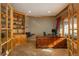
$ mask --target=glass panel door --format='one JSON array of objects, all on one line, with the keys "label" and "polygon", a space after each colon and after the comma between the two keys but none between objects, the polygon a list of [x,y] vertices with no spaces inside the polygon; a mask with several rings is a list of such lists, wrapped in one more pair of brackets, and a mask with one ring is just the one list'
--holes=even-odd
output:
[{"label": "glass panel door", "polygon": [[74,47],[74,55],[77,55],[77,48],[78,50],[77,45],[77,29],[78,31],[77,26],[77,18],[78,17],[74,16],[74,38],[73,36],[74,40],[74,45],[73,43]]},{"label": "glass panel door", "polygon": [[68,19],[66,17],[64,20],[64,36],[67,37],[68,35]]},{"label": "glass panel door", "polygon": [[77,40],[77,17],[75,15],[74,20],[74,40]]}]

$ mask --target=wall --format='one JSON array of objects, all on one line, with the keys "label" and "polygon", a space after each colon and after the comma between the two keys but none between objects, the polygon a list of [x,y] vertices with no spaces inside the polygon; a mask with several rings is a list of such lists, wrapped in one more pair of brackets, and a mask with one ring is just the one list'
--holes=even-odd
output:
[{"label": "wall", "polygon": [[[54,18],[55,17],[49,16],[51,17],[27,17],[26,24],[27,25],[26,28],[28,28],[28,31],[34,34],[39,35],[43,35],[43,32],[46,32],[47,34],[51,34],[51,29],[54,28],[55,28],[55,24],[56,22]],[[54,25],[53,26],[53,24],[54,24]],[[27,29],[26,30],[27,32]]]}]

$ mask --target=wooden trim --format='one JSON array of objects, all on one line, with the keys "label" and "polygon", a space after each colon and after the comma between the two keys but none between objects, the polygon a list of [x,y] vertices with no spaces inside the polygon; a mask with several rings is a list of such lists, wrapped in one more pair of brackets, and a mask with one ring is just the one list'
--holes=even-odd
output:
[{"label": "wooden trim", "polygon": [[11,41],[13,39],[10,39],[5,42],[0,45],[2,46]]},{"label": "wooden trim", "polygon": [[64,18],[61,19],[63,19],[62,22],[62,35],[64,38]]},{"label": "wooden trim", "polygon": [[78,28],[77,33],[77,45],[78,57],[79,55],[79,5],[78,3],[77,10],[77,30]]},{"label": "wooden trim", "polygon": [[39,18],[45,18],[52,17],[56,17],[54,16],[29,16],[27,17]]},{"label": "wooden trim", "polygon": [[69,3],[65,8],[56,15],[56,17],[60,15],[60,14],[66,10],[67,10],[67,9],[69,5]]},{"label": "wooden trim", "polygon": [[[0,33],[1,31],[1,14],[0,15]],[[1,45],[1,32],[0,34],[0,43]],[[0,10],[1,8],[1,3],[0,5]],[[1,13],[1,9],[0,12]],[[1,47],[2,46],[0,46],[0,47]]]},{"label": "wooden trim", "polygon": [[23,15],[27,15],[25,13],[17,11],[18,10],[14,10],[14,14],[15,13]]}]

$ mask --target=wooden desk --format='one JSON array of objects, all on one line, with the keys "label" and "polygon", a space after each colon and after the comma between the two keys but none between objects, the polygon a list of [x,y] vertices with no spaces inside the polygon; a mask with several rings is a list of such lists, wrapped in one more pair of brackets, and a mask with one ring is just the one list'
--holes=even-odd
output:
[{"label": "wooden desk", "polygon": [[39,48],[67,48],[67,40],[61,37],[57,37],[56,35],[56,37],[50,36],[39,36],[37,37],[36,38],[36,47]]}]

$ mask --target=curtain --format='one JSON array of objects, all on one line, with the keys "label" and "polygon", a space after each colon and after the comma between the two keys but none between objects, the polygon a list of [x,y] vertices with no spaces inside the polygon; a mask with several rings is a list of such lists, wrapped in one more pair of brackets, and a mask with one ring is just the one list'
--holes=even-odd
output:
[{"label": "curtain", "polygon": [[60,23],[61,17],[59,17],[55,20],[57,21],[56,24],[56,30],[58,31],[60,27]]}]

